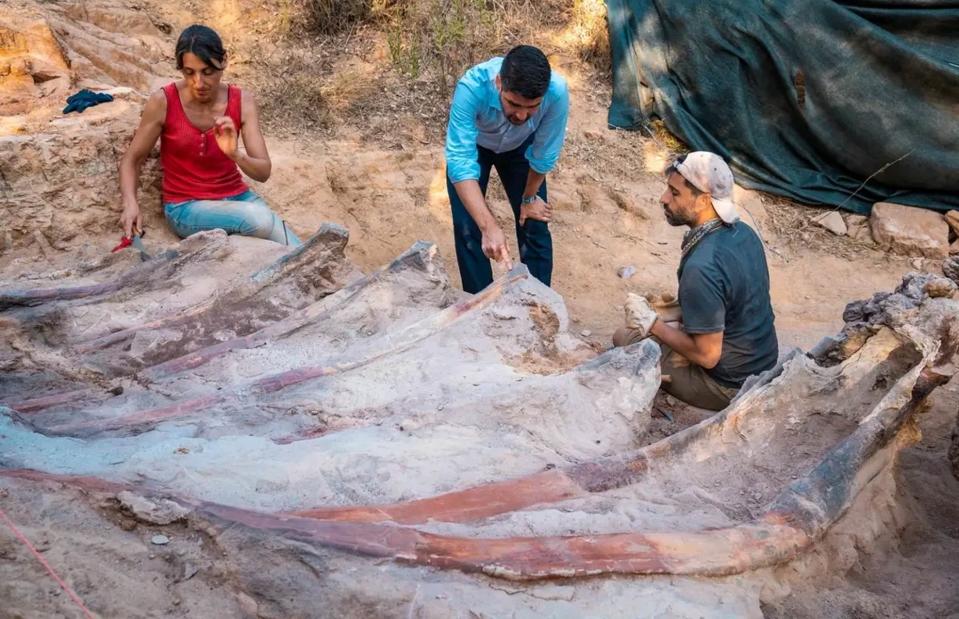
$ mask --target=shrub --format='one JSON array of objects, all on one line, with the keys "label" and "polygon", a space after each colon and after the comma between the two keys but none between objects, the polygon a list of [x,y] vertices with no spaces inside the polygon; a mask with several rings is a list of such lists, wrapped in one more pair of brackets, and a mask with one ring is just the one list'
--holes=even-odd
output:
[{"label": "shrub", "polygon": [[397,4],[390,13],[390,24],[386,33],[391,61],[398,71],[413,78],[428,70],[441,88],[448,92],[463,71],[483,58],[501,39],[499,21],[492,2],[485,0],[422,0]]},{"label": "shrub", "polygon": [[307,31],[322,34],[336,34],[347,30],[375,16],[390,4],[391,0],[291,0],[295,4],[300,4],[305,21],[304,26]]}]

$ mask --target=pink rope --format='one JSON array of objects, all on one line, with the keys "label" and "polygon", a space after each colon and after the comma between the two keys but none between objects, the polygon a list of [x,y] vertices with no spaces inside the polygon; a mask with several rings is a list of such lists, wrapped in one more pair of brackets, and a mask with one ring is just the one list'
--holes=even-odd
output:
[{"label": "pink rope", "polygon": [[13,532],[14,536],[25,545],[51,576],[68,595],[80,608],[88,619],[95,619],[93,614],[89,611],[77,594],[66,584],[49,564],[41,554],[21,532],[16,527],[10,518],[0,508],[0,515],[9,529]]}]

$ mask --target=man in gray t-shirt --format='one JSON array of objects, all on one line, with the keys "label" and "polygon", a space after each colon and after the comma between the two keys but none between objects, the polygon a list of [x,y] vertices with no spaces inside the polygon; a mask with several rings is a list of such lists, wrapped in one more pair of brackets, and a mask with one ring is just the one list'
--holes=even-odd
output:
[{"label": "man in gray t-shirt", "polygon": [[730,198],[733,182],[732,172],[719,156],[709,152],[694,152],[678,160],[667,169],[667,188],[661,199],[669,224],[689,226],[690,230],[684,238],[679,269],[679,303],[682,313],[682,323],[679,329],[666,324],[642,297],[631,294],[626,306],[626,326],[614,335],[614,345],[629,344],[649,336],[657,337],[663,349],[662,368],[664,390],[687,403],[713,410],[723,409],[749,376],[772,368],[778,359],[778,346],[769,292],[769,274],[761,241],[753,230],[740,221],[734,204]]}]

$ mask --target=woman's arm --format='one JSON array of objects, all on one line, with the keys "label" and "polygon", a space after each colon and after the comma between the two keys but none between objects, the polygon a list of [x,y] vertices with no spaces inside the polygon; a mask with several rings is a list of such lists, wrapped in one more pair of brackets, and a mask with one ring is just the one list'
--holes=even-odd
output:
[{"label": "woman's arm", "polygon": [[252,94],[245,91],[242,94],[241,112],[242,122],[241,133],[245,152],[240,150],[237,146],[237,132],[233,122],[228,116],[219,117],[216,121],[216,139],[222,151],[230,158],[235,161],[241,170],[249,177],[260,182],[265,182],[271,174],[271,162],[259,123],[258,107]]},{"label": "woman's arm", "polygon": [[125,236],[130,237],[135,230],[142,230],[142,218],[138,204],[137,195],[140,169],[161,135],[166,114],[166,98],[163,91],[159,90],[152,94],[146,104],[138,127],[131,142],[120,161],[119,170],[121,197],[123,208],[119,221]]}]

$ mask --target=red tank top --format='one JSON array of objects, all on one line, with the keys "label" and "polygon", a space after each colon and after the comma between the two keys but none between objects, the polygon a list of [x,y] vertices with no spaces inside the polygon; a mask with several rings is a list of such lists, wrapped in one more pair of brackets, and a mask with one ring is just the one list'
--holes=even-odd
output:
[{"label": "red tank top", "polygon": [[[172,83],[164,87],[167,103],[167,110],[161,137],[160,157],[163,170],[162,191],[164,203],[202,199],[217,200],[237,195],[247,191],[249,187],[243,182],[237,164],[224,155],[216,143],[213,128],[205,132],[201,131],[190,122],[183,108],[176,84]],[[228,100],[225,114],[232,119],[239,133],[241,126],[241,90],[236,86],[228,85]]]}]

